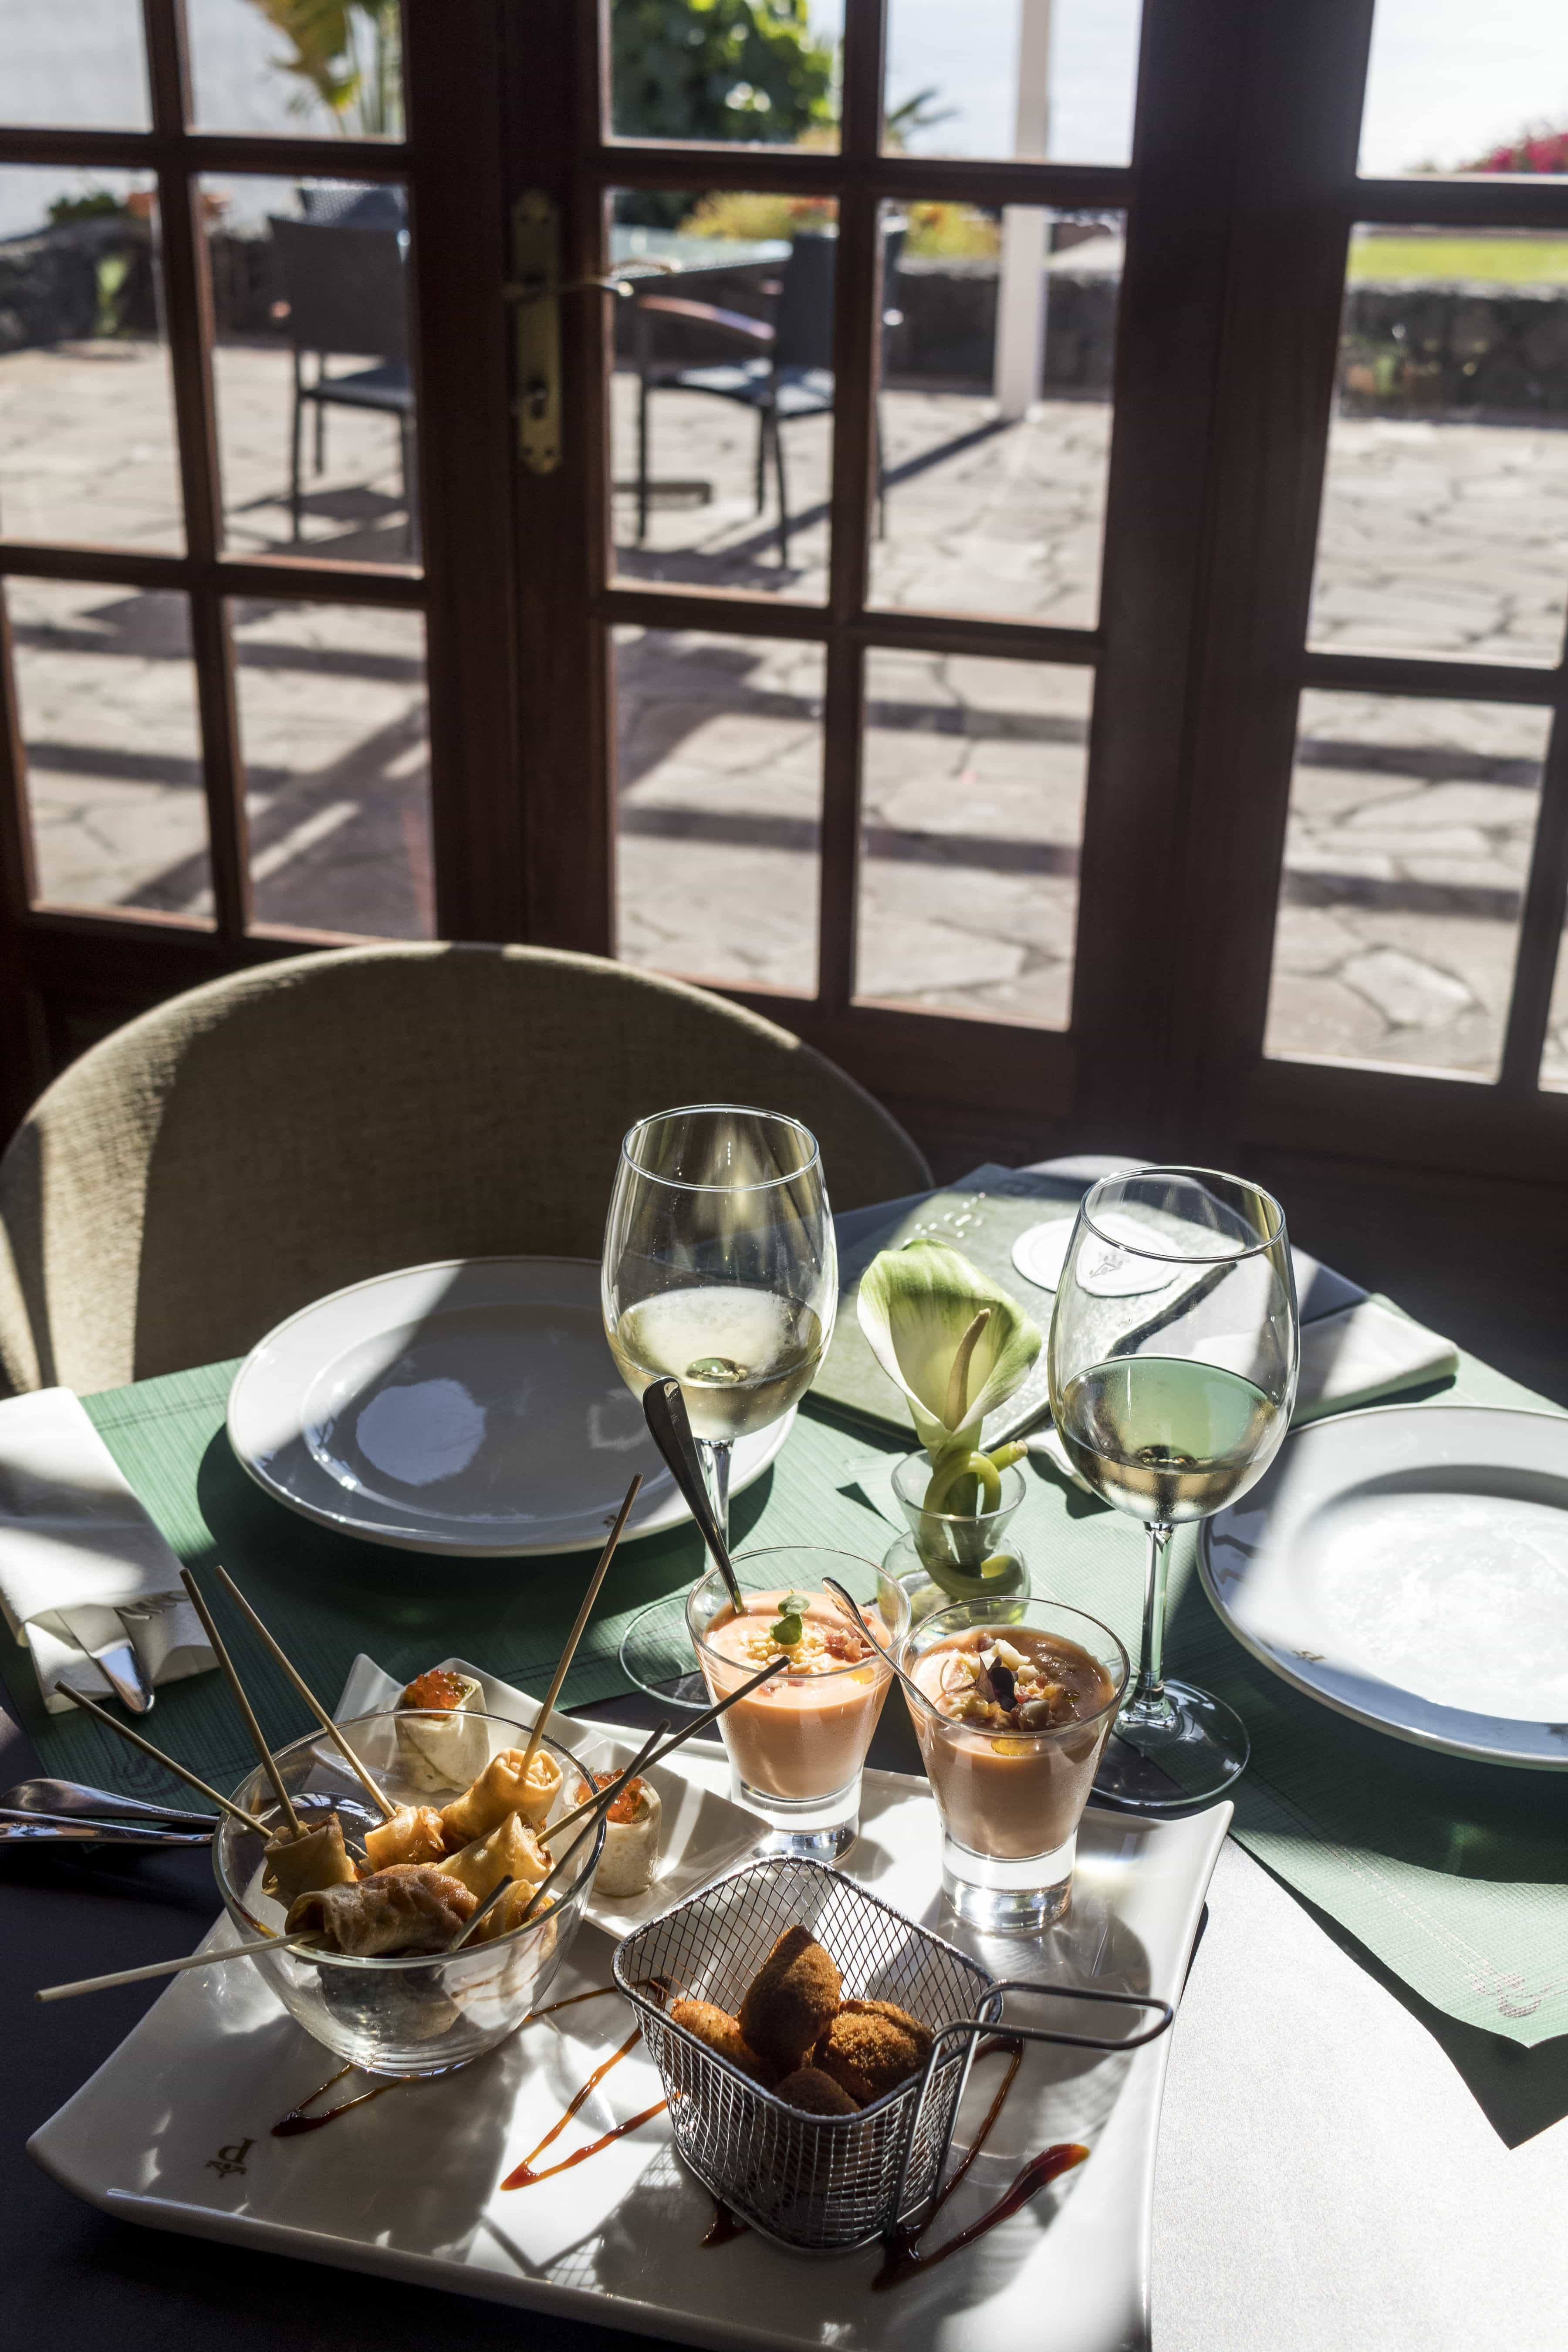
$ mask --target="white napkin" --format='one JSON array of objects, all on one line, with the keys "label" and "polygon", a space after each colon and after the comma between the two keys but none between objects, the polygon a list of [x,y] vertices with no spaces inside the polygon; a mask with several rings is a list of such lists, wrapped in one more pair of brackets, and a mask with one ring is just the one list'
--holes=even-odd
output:
[{"label": "white napkin", "polygon": [[[1300,1373],[1292,1427],[1332,1412],[1348,1412],[1425,1382],[1452,1376],[1459,1365],[1456,1346],[1378,1298],[1371,1298],[1301,1325]],[[1030,1451],[1043,1455],[1061,1476],[1091,1492],[1072,1465],[1054,1426],[1029,1437]]]},{"label": "white napkin", "polygon": [[198,1620],[181,1587],[178,1560],[135,1496],[74,1393],[55,1387],[0,1402],[0,1611],[16,1639],[29,1649],[48,1711],[67,1712],[70,1701],[54,1696],[57,1680],[100,1699],[108,1689],[106,1678],[77,1642],[94,1651],[129,1637],[146,1683],[167,1682],[205,1670],[216,1663]]}]

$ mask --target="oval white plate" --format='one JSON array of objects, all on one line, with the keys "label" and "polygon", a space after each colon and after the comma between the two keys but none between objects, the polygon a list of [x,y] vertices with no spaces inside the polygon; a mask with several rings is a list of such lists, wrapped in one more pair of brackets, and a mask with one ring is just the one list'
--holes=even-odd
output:
[{"label": "oval white plate", "polygon": [[1378,1407],[1326,1420],[1291,1434],[1264,1478],[1241,1501],[1203,1526],[1199,1570],[1215,1608],[1246,1648],[1289,1683],[1347,1716],[1418,1745],[1489,1762],[1568,1770],[1568,1419],[1484,1406]]},{"label": "oval white plate", "polygon": [[[313,1303],[278,1326],[249,1354],[230,1389],[226,1431],[238,1461],[258,1485],[286,1506],[348,1535],[404,1549],[472,1556],[515,1556],[599,1548],[635,1469],[645,1480],[626,1530],[628,1538],[681,1525],[690,1515],[646,1430],[640,1405],[621,1381],[603,1333],[598,1265],[565,1258],[496,1257],[441,1262],[373,1277]],[[773,1462],[793,1424],[794,1413],[734,1447],[731,1491],[742,1491]]]}]

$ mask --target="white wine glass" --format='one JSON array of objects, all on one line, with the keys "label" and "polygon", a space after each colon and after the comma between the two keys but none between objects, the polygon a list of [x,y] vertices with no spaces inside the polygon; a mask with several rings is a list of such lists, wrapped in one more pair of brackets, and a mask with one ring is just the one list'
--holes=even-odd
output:
[{"label": "white wine glass", "polygon": [[673,1108],[639,1121],[625,1137],[607,1221],[602,1263],[602,1306],[606,1336],[622,1378],[638,1398],[655,1379],[672,1375],[679,1381],[721,1530],[728,1540],[731,1452],[736,1440],[765,1431],[792,1409],[811,1383],[831,1335],[837,1299],[837,1246],[816,1140],[802,1123],[787,1116],[732,1105]]},{"label": "white wine glass", "polygon": [[1147,1526],[1148,1551],[1140,1660],[1096,1789],[1132,1811],[1162,1812],[1218,1796],[1245,1769],[1250,1748],[1245,1726],[1223,1701],[1163,1672],[1169,1549],[1173,1527],[1212,1516],[1247,1492],[1270,1464],[1289,1427],[1298,1381],[1300,1343],[1293,1266],[1283,1212],[1269,1193],[1242,1178],[1196,1168],[1160,1167],[1103,1178],[1083,1198],[1057,1294],[1048,1343],[1049,1394],[1058,1433],[1072,1465],[1098,1496]]}]

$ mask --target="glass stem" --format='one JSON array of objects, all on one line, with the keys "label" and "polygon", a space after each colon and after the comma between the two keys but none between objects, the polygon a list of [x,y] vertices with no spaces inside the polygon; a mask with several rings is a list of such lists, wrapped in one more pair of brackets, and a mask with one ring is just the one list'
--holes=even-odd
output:
[{"label": "glass stem", "polygon": [[1169,1548],[1173,1525],[1155,1521],[1148,1526],[1148,1553],[1140,1660],[1137,1674],[1127,1705],[1134,1707],[1160,1699],[1163,1693],[1164,1640]]},{"label": "glass stem", "polygon": [[699,1439],[698,1444],[710,1501],[720,1531],[727,1547],[730,1534],[729,1516],[731,1441]]}]

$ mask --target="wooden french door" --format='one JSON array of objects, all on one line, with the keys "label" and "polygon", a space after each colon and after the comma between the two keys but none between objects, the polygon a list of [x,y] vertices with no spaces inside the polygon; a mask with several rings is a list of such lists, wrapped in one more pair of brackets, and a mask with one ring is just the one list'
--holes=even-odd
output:
[{"label": "wooden french door", "polygon": [[[1568,863],[1568,748],[1561,645],[1465,654],[1318,625],[1341,478],[1344,416],[1405,399],[1415,430],[1450,431],[1427,395],[1441,369],[1385,339],[1358,360],[1344,288],[1355,241],[1397,226],[1568,231],[1568,177],[1357,177],[1373,0],[1144,0],[1123,145],[1018,118],[1017,135],[900,145],[912,85],[907,0],[845,0],[837,63],[810,134],[763,143],[654,136],[628,113],[612,0],[408,0],[402,13],[403,115],[327,135],[226,116],[202,50],[230,0],[125,0],[145,62],[145,114],[0,123],[0,174],[77,171],[152,192],[157,296],[136,353],[167,357],[175,487],[121,531],[121,479],[92,505],[18,507],[0,466],[0,947],[8,1115],[85,1041],[139,1006],[245,961],[368,932],[518,940],[624,956],[721,987],[821,1045],[952,1158],[1094,1145],[1256,1158],[1275,1152],[1547,1174],[1561,1158],[1568,1098],[1546,1053]],[[287,337],[261,225],[281,207],[330,225],[349,217],[402,237],[416,476],[409,498],[368,446],[360,477],[305,472],[304,511],[287,514]],[[785,540],[771,471],[752,508],[752,415],[682,385],[679,338],[649,364],[644,253],[679,272],[652,289],[775,319],[795,234],[832,241],[826,396],[783,433],[795,509]],[[1424,859],[1318,820],[1323,771],[1368,772],[1430,849],[1429,786],[1515,799],[1479,832],[1495,872],[1468,874],[1458,830]],[[201,808],[158,873],[117,849],[115,789],[149,790],[184,761]],[[142,664],[98,730],[149,740],[79,742],[58,713],[90,710],[98,655]],[[175,644],[195,715],[138,680]],[[1421,924],[1450,918],[1475,933],[1451,972]],[[408,797],[415,696],[429,722],[428,784]],[[360,697],[361,737],[310,746]],[[1016,16],[987,1],[973,11],[974,42]],[[1487,713],[1534,714],[1518,742]]]},{"label": "wooden french door", "polygon": [[[499,92],[493,14],[477,8],[479,42],[454,46],[444,8],[384,11],[382,113],[342,132],[323,100],[309,130],[296,130],[275,26],[229,0],[123,0],[93,74],[78,73],[67,13],[0,76],[0,192],[12,214],[8,290],[25,323],[4,345],[6,414],[30,438],[0,486],[0,1108],[7,1129],[48,1076],[97,1034],[150,1003],[247,962],[371,934],[507,939],[524,935]],[[276,213],[318,222],[356,270],[342,223],[392,257],[395,319],[349,331],[395,352],[393,406],[308,404],[299,423],[304,513],[289,514],[289,297],[267,226]],[[302,362],[303,379],[361,373],[374,352]],[[259,131],[251,93],[259,80],[284,92]],[[87,474],[87,493],[71,500],[50,492],[73,465]],[[405,476],[396,474],[399,416],[407,432]]]}]

